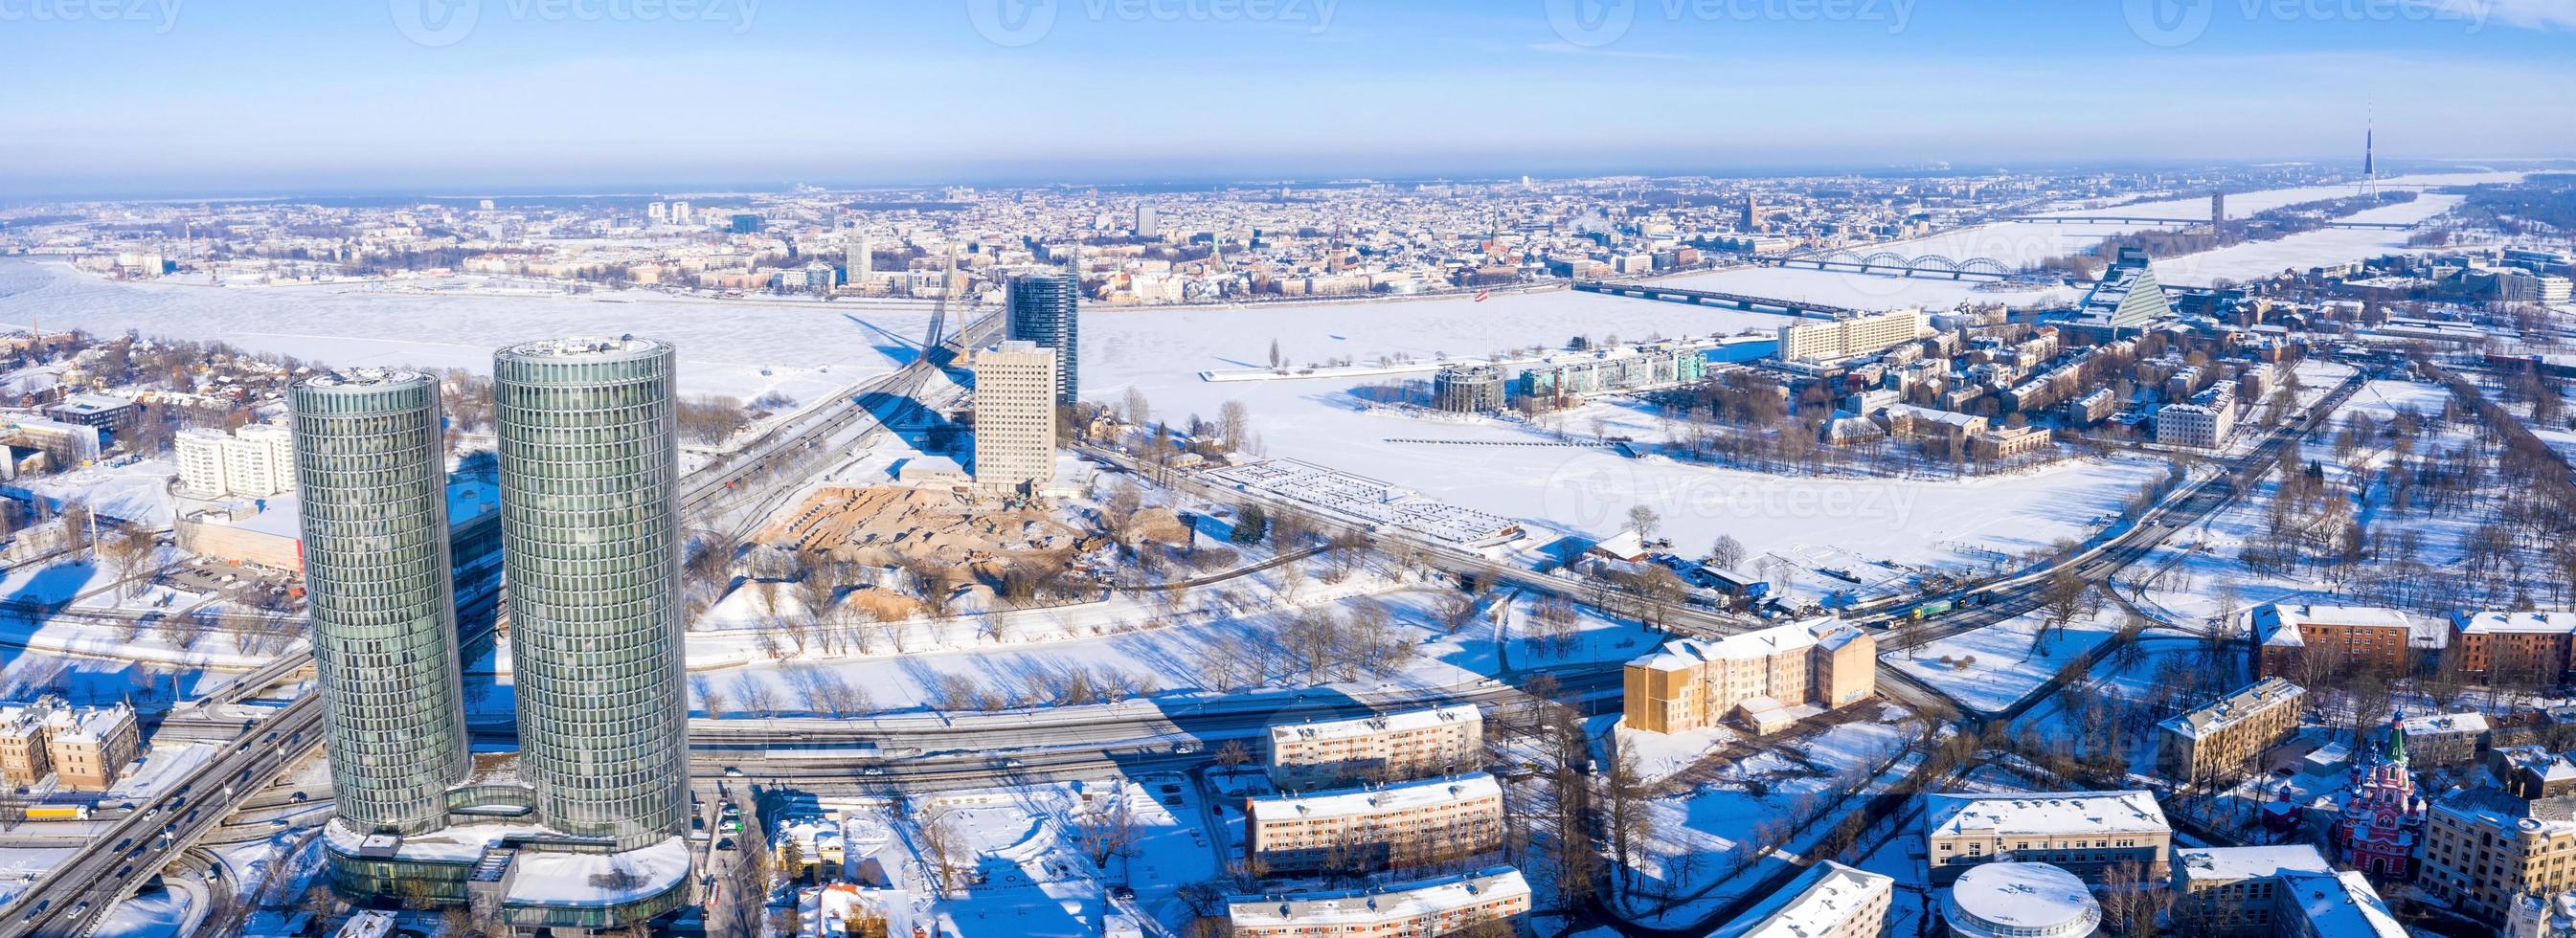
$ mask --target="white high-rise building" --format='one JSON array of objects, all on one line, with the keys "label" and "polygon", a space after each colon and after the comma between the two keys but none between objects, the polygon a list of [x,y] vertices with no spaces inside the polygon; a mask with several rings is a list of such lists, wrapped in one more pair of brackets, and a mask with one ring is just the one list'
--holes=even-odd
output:
[{"label": "white high-rise building", "polygon": [[974,357],[974,479],[979,485],[1013,489],[1046,482],[1053,476],[1055,462],[1057,362],[1054,351],[1025,340],[1013,340],[982,351]]},{"label": "white high-rise building", "polygon": [[182,431],[174,442],[183,493],[196,498],[267,497],[294,490],[295,466],[291,431],[285,426],[252,423],[229,435],[217,430],[201,428]]},{"label": "white high-rise building", "polygon": [[251,424],[235,430],[235,439],[245,445],[263,446],[267,449],[266,460],[269,471],[268,483],[272,492],[289,492],[295,489],[295,466],[291,430],[287,426],[272,424]]},{"label": "white high-rise building", "polygon": [[276,494],[276,468],[271,457],[271,450],[265,441],[237,437],[224,440],[223,456],[225,488],[230,494],[248,497],[264,497]]},{"label": "white high-rise building", "polygon": [[857,229],[847,236],[845,242],[845,253],[846,283],[858,287],[873,276],[872,244],[868,232]]},{"label": "white high-rise building", "polygon": [[648,222],[658,225],[665,223],[669,217],[669,204],[657,201],[648,204],[647,210]]},{"label": "white high-rise building", "polygon": [[669,205],[670,219],[671,223],[677,225],[691,225],[692,213],[690,202],[683,200],[675,200]]},{"label": "white high-rise building", "polygon": [[173,441],[182,489],[185,494],[201,498],[218,498],[227,493],[224,451],[231,438],[221,431],[204,428],[191,428],[178,433]]}]

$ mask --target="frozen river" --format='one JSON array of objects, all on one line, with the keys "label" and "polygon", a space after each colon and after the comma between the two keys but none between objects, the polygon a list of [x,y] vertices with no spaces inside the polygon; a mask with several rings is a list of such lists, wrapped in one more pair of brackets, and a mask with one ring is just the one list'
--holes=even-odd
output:
[{"label": "frozen river", "polygon": [[803,401],[902,364],[927,326],[927,313],[808,304],[729,303],[637,293],[634,302],[606,302],[574,297],[372,290],[353,285],[219,287],[170,283],[108,281],[42,258],[0,258],[0,324],[111,334],[133,329],[144,334],[223,341],[248,350],[340,366],[403,365],[488,371],[492,350],[519,340],[554,336],[640,334],[671,340],[680,347],[682,391],[752,397],[774,388]]}]

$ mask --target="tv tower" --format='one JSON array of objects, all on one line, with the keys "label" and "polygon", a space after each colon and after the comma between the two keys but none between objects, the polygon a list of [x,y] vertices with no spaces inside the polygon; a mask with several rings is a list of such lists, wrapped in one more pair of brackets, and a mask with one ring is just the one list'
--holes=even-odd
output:
[{"label": "tv tower", "polygon": [[2364,167],[2360,191],[2361,195],[2375,200],[2380,195],[2375,170],[2375,113],[2366,118]]}]

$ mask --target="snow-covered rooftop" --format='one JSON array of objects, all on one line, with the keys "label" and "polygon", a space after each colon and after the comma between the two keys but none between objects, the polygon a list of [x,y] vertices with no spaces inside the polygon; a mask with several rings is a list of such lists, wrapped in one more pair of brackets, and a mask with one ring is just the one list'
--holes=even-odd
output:
[{"label": "snow-covered rooftop", "polygon": [[1367,737],[1385,733],[1410,731],[1482,719],[1477,705],[1462,703],[1439,707],[1341,720],[1288,725],[1275,725],[1269,729],[1273,741],[1334,739]]},{"label": "snow-covered rooftop", "polygon": [[1369,923],[1398,921],[1518,898],[1525,903],[1532,891],[1522,874],[1511,866],[1496,866],[1469,873],[1394,884],[1384,889],[1299,893],[1270,896],[1237,896],[1228,898],[1228,917],[1236,927],[1275,927],[1291,925],[1364,925]]},{"label": "snow-covered rooftop", "polygon": [[2170,825],[2150,791],[2133,790],[2110,792],[1975,794],[1926,794],[1926,829],[1930,836],[1958,835],[1975,832],[2048,834],[2062,832],[2099,833],[2169,833]]},{"label": "snow-covered rooftop", "polygon": [[1480,772],[1450,777],[1374,787],[1335,790],[1307,795],[1284,795],[1252,799],[1249,814],[1258,822],[1342,816],[1362,816],[1423,806],[1501,797],[1501,789],[1493,776]]},{"label": "snow-covered rooftop", "polygon": [[1729,923],[1710,933],[1709,938],[1799,938],[1835,934],[1860,911],[1886,899],[1893,889],[1894,878],[1826,860],[1810,867],[1805,873]]},{"label": "snow-covered rooftop", "polygon": [[612,906],[648,899],[685,884],[692,866],[685,838],[672,837],[641,849],[605,854],[526,850],[517,854],[508,888],[508,901],[515,904],[558,906]]},{"label": "snow-covered rooftop", "polygon": [[2489,722],[2484,715],[2473,712],[2426,714],[2404,718],[2402,722],[2405,731],[2409,737],[2466,733],[2483,734],[2489,729]]},{"label": "snow-covered rooftop", "polygon": [[2282,678],[2270,677],[2234,691],[2223,697],[2163,721],[2159,726],[2188,738],[2196,739],[2278,706],[2292,706],[2305,694],[2302,688]]},{"label": "snow-covered rooftop", "polygon": [[1961,876],[1946,897],[1944,916],[1954,932],[1965,937],[1977,934],[2085,937],[2100,920],[2100,909],[2081,880],[2064,869],[2044,863],[1995,862],[1974,867]]},{"label": "snow-covered rooftop", "polygon": [[2332,866],[2314,846],[2301,844],[2179,849],[2174,852],[2174,867],[2180,876],[2194,881],[2225,882],[2276,876],[2288,872],[2332,872]]},{"label": "snow-covered rooftop", "polygon": [[2290,894],[2294,907],[2291,913],[2305,919],[2305,933],[2346,938],[2407,938],[2408,933],[2398,922],[2364,876],[2355,870],[2339,873],[2290,873],[2283,876],[2280,888]]},{"label": "snow-covered rooftop", "polygon": [[2463,634],[2557,634],[2576,633],[2576,612],[2555,611],[2547,612],[2520,612],[2487,611],[2458,613],[2454,618],[2454,629]]}]

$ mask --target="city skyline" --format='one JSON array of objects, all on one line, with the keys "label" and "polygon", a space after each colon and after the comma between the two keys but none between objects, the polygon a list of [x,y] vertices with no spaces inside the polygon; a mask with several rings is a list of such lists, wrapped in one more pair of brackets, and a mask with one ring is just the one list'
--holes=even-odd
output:
[{"label": "city skyline", "polygon": [[[728,180],[833,185],[1714,172],[1811,167],[2357,159],[2363,123],[2375,116],[2387,160],[2540,158],[2576,153],[2576,129],[2535,117],[2576,106],[2576,69],[2565,55],[2576,13],[2527,0],[2475,0],[2341,7],[2135,2],[2025,11],[1988,3],[1623,2],[1198,4],[1177,2],[980,0],[894,9],[833,9],[773,2],[676,6],[398,0],[386,8],[272,10],[210,0],[104,20],[18,17],[0,46],[18,95],[1,107],[0,192],[18,197],[411,191],[500,187],[646,190]],[[500,107],[533,94],[566,96],[555,107]],[[235,57],[244,44],[278,53],[275,64]],[[2517,93],[2462,101],[2456,90],[2514,88]],[[96,59],[129,63],[105,76],[78,67]]]}]

